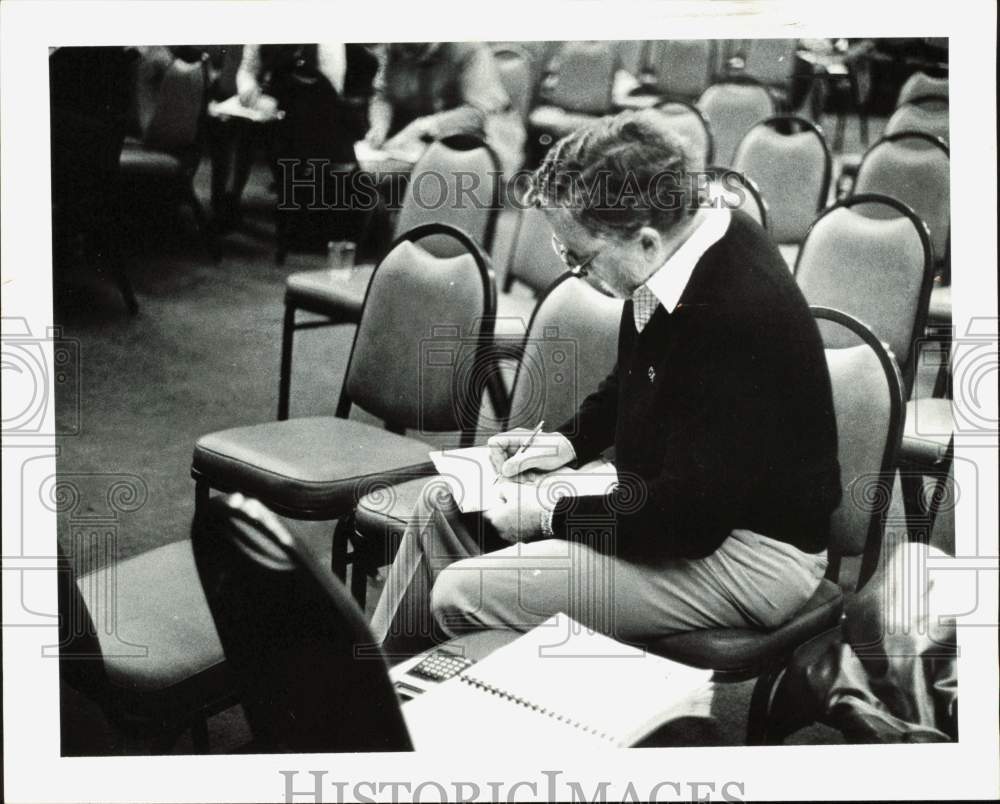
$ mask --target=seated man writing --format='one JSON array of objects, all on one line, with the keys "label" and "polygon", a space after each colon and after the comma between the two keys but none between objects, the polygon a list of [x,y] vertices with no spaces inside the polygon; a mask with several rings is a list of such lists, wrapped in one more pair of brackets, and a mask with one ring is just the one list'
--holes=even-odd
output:
[{"label": "seated man writing", "polygon": [[531,431],[504,432],[489,441],[500,475],[583,465],[612,447],[619,482],[609,495],[576,497],[538,491],[546,485],[511,484],[504,502],[478,515],[460,514],[449,494],[426,495],[410,522],[372,624],[392,651],[394,641],[439,627],[446,635],[483,627],[528,630],[558,611],[621,640],[638,642],[685,630],[726,627],[775,628],[791,617],[814,592],[825,570],[830,516],[841,496],[831,387],[818,327],[774,244],[755,222],[738,210],[704,208],[681,146],[661,130],[655,110],[608,117],[557,142],[533,177],[532,194],[554,228],[554,244],[574,275],[625,301],[619,333],[617,366],[568,421],[535,437],[528,448],[519,452]]}]

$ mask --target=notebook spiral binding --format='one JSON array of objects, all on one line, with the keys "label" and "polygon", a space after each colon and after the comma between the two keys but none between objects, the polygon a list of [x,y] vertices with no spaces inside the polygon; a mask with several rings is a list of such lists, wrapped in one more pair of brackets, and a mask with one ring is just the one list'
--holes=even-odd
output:
[{"label": "notebook spiral binding", "polygon": [[576,729],[586,732],[613,744],[617,744],[615,737],[568,716],[563,715],[508,692],[471,676],[461,673],[458,677],[465,683],[489,693],[500,697],[554,719]]}]

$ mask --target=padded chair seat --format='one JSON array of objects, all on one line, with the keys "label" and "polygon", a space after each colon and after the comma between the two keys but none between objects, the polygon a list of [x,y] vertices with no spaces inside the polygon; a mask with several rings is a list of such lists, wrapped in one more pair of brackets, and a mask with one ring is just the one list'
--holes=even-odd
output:
[{"label": "padded chair seat", "polygon": [[931,291],[927,322],[929,324],[950,324],[952,321],[952,293],[951,285],[947,285],[941,286],[935,285]]},{"label": "padded chair seat", "polygon": [[381,481],[390,482],[411,478],[420,472],[432,473],[433,469],[428,460],[428,446],[421,441],[392,433],[375,426],[337,417],[306,417],[242,427],[211,433],[199,439],[195,446],[192,471],[204,476],[212,487],[221,490],[238,490],[279,511],[336,515],[351,510],[360,485],[377,476]]},{"label": "padded chair seat", "polygon": [[770,632],[749,629],[709,629],[673,635],[661,639],[646,648],[652,652],[694,666],[727,672],[758,671],[770,661],[779,659],[786,653],[805,641],[837,624],[843,609],[844,599],[840,586],[824,578],[816,591],[790,622]]},{"label": "padded chair seat", "polygon": [[374,265],[362,265],[350,270],[338,270],[324,269],[298,272],[290,275],[286,281],[286,301],[294,301],[297,306],[318,313],[339,313],[345,320],[356,322],[360,317],[366,291],[374,269]]},{"label": "padded chair seat", "polygon": [[951,398],[915,398],[907,403],[900,458],[907,463],[929,466],[933,466],[945,459],[953,436],[954,422]]},{"label": "padded chair seat", "polygon": [[[220,701],[232,694],[223,650],[197,572],[190,542],[185,540],[163,546],[79,577],[76,582],[81,594],[93,613],[108,681],[115,690],[113,703],[130,712],[147,714],[159,707],[185,709]],[[108,634],[107,609],[109,599],[114,601],[115,628]],[[147,655],[135,655],[145,648]]]},{"label": "padded chair seat", "polygon": [[555,106],[541,105],[532,110],[529,116],[529,123],[532,127],[549,132],[558,137],[564,136],[597,120],[599,116],[571,112]]},{"label": "padded chair seat", "polygon": [[173,176],[178,174],[182,168],[181,160],[174,155],[164,152],[147,149],[140,144],[127,141],[122,150],[119,162],[121,173],[130,174],[139,174],[157,176]]}]

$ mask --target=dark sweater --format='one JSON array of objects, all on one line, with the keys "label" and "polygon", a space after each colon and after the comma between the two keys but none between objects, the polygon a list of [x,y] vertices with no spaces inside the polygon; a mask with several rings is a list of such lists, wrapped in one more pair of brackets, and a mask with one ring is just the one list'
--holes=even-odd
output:
[{"label": "dark sweater", "polygon": [[593,539],[592,523],[603,520],[611,526],[601,549],[630,559],[654,561],[670,557],[707,557],[736,529],[748,529],[814,553],[828,547],[830,515],[841,499],[835,420],[830,382],[818,327],[779,252],[762,229],[743,213],[734,212],[726,234],[701,257],[673,314],[659,306],[640,335],[635,329],[631,301],[624,305],[615,371],[584,401],[576,415],[557,429],[571,440],[581,464],[613,445],[620,487],[609,497],[563,498],[552,516],[554,536],[566,539]]}]

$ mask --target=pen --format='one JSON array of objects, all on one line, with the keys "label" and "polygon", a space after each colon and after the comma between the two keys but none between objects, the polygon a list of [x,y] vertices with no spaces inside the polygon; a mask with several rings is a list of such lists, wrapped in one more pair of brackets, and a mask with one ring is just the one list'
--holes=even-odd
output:
[{"label": "pen", "polygon": [[[531,433],[527,439],[518,449],[512,457],[517,457],[527,450],[532,444],[536,437],[541,431],[544,425],[544,420],[541,420]],[[500,480],[502,476],[498,471],[497,475],[494,481],[494,485]]]}]

